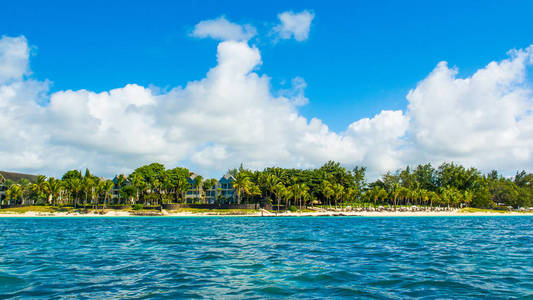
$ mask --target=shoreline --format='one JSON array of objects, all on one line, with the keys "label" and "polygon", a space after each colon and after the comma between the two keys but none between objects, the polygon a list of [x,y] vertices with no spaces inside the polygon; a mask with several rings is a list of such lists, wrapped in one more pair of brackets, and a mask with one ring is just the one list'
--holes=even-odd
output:
[{"label": "shoreline", "polygon": [[269,212],[267,213],[259,211],[254,213],[246,214],[220,214],[209,212],[194,213],[188,212],[168,212],[164,211],[160,213],[151,212],[149,213],[136,213],[125,211],[108,211],[104,214],[96,213],[42,212],[28,211],[24,213],[0,213],[0,218],[23,218],[46,217],[80,218],[95,217],[455,217],[459,217],[463,216],[467,217],[478,216],[533,216],[533,212],[462,212],[458,210],[450,211],[432,211],[396,212],[382,211],[384,212],[368,211],[355,212],[353,211],[333,211],[311,212],[286,212],[277,214]]}]

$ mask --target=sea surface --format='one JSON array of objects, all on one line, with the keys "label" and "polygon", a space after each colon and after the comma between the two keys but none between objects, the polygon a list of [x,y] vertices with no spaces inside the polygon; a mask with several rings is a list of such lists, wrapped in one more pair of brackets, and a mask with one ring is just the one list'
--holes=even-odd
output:
[{"label": "sea surface", "polygon": [[102,299],[125,298],[139,299],[162,298],[344,298],[460,298],[533,298],[533,217],[513,217],[293,217],[289,218],[247,217],[205,217],[45,218],[0,218],[0,298],[97,298]]}]

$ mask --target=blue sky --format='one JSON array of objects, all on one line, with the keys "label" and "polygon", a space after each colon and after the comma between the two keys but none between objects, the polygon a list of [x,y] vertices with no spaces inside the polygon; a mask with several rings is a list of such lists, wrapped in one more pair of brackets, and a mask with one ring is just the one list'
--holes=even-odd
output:
[{"label": "blue sky", "polygon": [[215,176],[242,163],[254,170],[269,166],[309,168],[319,166],[331,158],[348,167],[364,164],[375,175],[407,165],[453,161],[485,170],[498,169],[510,175],[518,169],[533,170],[533,50],[532,1],[267,1],[260,3],[253,1],[19,1],[3,2],[0,12],[0,169],[38,173],[60,174],[66,170],[89,168],[107,176],[130,171],[141,164],[158,161],[170,167],[181,165],[201,173]]},{"label": "blue sky", "polygon": [[[334,130],[342,130],[355,119],[374,116],[384,109],[401,109],[407,104],[404,96],[442,60],[460,68],[460,75],[470,75],[489,61],[502,59],[509,49],[527,47],[533,39],[533,28],[531,21],[532,1],[266,1],[260,4],[254,1],[96,1],[80,3],[76,1],[6,1],[0,11],[0,34],[10,36],[24,35],[34,47],[31,67],[35,78],[52,80],[51,91],[84,89],[103,91],[133,83],[163,87],[184,86],[188,81],[202,78],[208,69],[215,65],[216,41],[195,39],[187,35],[198,21],[224,16],[235,23],[249,23],[257,27],[260,35],[251,42],[260,48],[263,59],[259,72],[272,77],[272,86],[279,86],[296,76],[304,78],[307,83],[306,95],[311,102],[300,110],[305,117],[319,117]],[[300,43],[289,40],[274,44],[267,36],[270,24],[276,23],[276,14],[288,10],[299,11],[303,9],[312,10],[315,14],[308,41]]]}]

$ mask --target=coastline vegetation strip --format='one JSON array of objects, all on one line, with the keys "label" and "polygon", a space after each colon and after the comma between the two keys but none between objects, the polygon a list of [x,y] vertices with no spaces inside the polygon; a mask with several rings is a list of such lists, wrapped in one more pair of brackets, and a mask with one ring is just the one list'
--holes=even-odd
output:
[{"label": "coastline vegetation strip", "polygon": [[7,212],[41,211],[46,212],[97,211],[101,214],[108,208],[145,213],[144,209],[161,210],[165,207],[197,209],[211,209],[223,214],[225,209],[261,209],[278,213],[285,211],[295,212],[308,210],[317,211],[449,211],[461,209],[465,212],[476,212],[472,208],[501,211],[533,211],[533,174],[522,171],[511,177],[504,177],[495,170],[485,174],[474,168],[468,168],[452,163],[444,163],[435,168],[430,164],[420,165],[386,173],[376,180],[369,182],[366,177],[366,167],[355,166],[351,171],[332,161],[316,169],[287,169],[275,167],[254,171],[241,167],[231,170],[219,180],[207,179],[182,167],[167,169],[162,164],[154,163],[139,167],[129,175],[121,174],[111,179],[95,176],[87,169],[84,174],[77,170],[69,170],[59,179],[42,175],[10,177],[18,173],[0,172],[0,194],[2,207],[18,208]]},{"label": "coastline vegetation strip", "polygon": [[181,209],[169,211],[168,213],[185,213],[196,214],[219,215],[249,215],[256,214],[260,212],[259,210],[249,209],[210,209],[188,208],[181,208]]},{"label": "coastline vegetation strip", "polygon": [[521,211],[519,210],[515,211],[507,210],[487,209],[468,207],[467,208],[463,208],[458,211],[458,213],[481,213],[500,214],[507,214],[514,213],[527,214],[532,212],[530,211],[525,211],[527,210]]},{"label": "coastline vegetation strip", "polygon": [[13,207],[0,209],[0,214],[11,213],[23,214],[27,212],[46,213],[70,212],[74,212],[73,208],[65,206],[55,206],[35,205],[31,205],[27,206]]}]

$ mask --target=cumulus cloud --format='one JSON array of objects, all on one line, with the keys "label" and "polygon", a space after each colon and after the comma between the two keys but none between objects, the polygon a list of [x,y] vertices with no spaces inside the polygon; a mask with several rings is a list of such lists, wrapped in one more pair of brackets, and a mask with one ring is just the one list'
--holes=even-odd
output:
[{"label": "cumulus cloud", "polygon": [[21,79],[23,75],[27,75],[29,72],[29,64],[28,66],[30,49],[28,47],[25,37],[14,37],[16,38],[2,36],[0,39],[0,84],[8,80],[12,80]]},{"label": "cumulus cloud", "polygon": [[202,21],[195,25],[194,29],[191,35],[198,38],[211,38],[224,41],[224,40],[247,41],[257,34],[256,28],[248,24],[242,25],[236,24],[229,21],[223,16],[220,17],[215,19]]},{"label": "cumulus cloud", "polygon": [[343,132],[333,132],[318,118],[307,119],[298,112],[298,107],[309,100],[304,95],[306,84],[302,78],[295,78],[288,90],[272,91],[269,77],[256,72],[262,63],[260,50],[244,41],[229,40],[219,43],[217,50],[217,65],[208,71],[204,78],[164,92],[134,84],[99,93],[87,90],[48,92],[48,83],[34,80],[30,77],[28,47],[25,38],[4,38],[0,40],[1,66],[18,66],[0,69],[3,78],[0,84],[0,168],[9,170],[58,175],[70,168],[89,168],[107,176],[128,171],[142,164],[157,161],[170,167],[182,165],[208,175],[216,176],[242,162],[252,169],[275,165],[286,167],[317,167],[329,160],[339,161],[347,166],[366,165],[373,174],[395,169],[407,163],[443,162],[451,160],[485,169],[496,168],[507,171],[523,168],[533,169],[533,92],[526,78],[526,69],[533,61],[533,46],[523,50],[511,51],[509,58],[499,62],[492,62],[468,78],[457,78],[458,70],[441,63],[407,95],[409,105],[405,111],[383,111],[375,116],[355,121]]},{"label": "cumulus cloud", "polygon": [[305,91],[307,84],[305,80],[301,77],[297,76],[291,80],[291,88],[287,89],[283,89],[279,91],[279,94],[284,97],[292,100],[286,100],[292,102],[296,106],[302,106],[308,104],[309,100],[305,95]]},{"label": "cumulus cloud", "polygon": [[315,15],[311,12],[305,9],[304,11],[297,13],[290,11],[283,12],[277,15],[281,23],[274,27],[274,31],[278,34],[279,38],[284,39],[289,39],[293,38],[297,41],[303,41],[308,39],[311,23]]},{"label": "cumulus cloud", "polygon": [[371,166],[373,171],[391,170],[403,167],[405,157],[403,152],[398,150],[407,143],[401,138],[406,134],[409,124],[409,118],[401,110],[397,111],[383,111],[371,119],[364,118],[349,125],[347,133],[357,144],[364,155],[357,160]]},{"label": "cumulus cloud", "polygon": [[439,161],[444,159],[456,161],[485,168],[498,168],[506,170],[516,168],[532,168],[533,156],[533,91],[526,79],[526,68],[532,63],[533,53],[533,45],[524,50],[514,50],[509,52],[509,58],[498,62],[492,62],[469,77],[465,78],[457,78],[458,70],[454,68],[449,68],[446,62],[440,62],[433,71],[412,90],[408,94],[408,114],[412,121],[409,131],[411,135],[413,152],[416,157]]},{"label": "cumulus cloud", "polygon": [[[85,90],[68,90],[46,95],[46,83],[35,86],[35,82],[20,78],[11,83],[2,85],[0,97],[3,119],[0,151],[3,157],[2,166],[7,169],[42,170],[49,172],[60,172],[67,168],[89,167],[106,174],[128,169],[150,161],[160,161],[170,166],[184,164],[202,171],[222,172],[242,162],[253,168],[261,168],[270,165],[301,167],[317,166],[329,159],[347,161],[358,152],[350,138],[341,136],[329,130],[318,118],[310,121],[298,114],[296,107],[306,99],[303,93],[305,82],[298,78],[294,80],[292,92],[278,96],[272,95],[269,78],[253,71],[262,64],[260,51],[244,42],[224,41],[217,46],[217,66],[208,71],[202,80],[190,82],[183,88],[176,88],[164,93],[158,93],[148,88],[133,84],[106,92],[97,93]],[[38,99],[43,92],[50,102],[40,107]],[[13,138],[17,143],[6,143]]]}]

